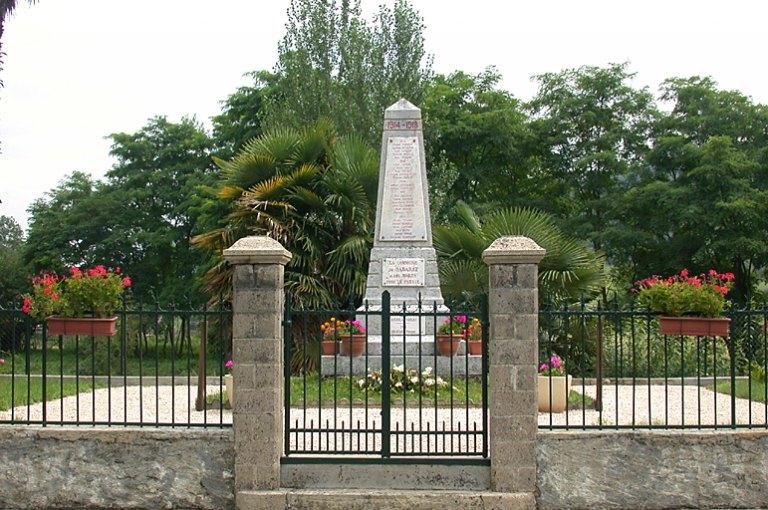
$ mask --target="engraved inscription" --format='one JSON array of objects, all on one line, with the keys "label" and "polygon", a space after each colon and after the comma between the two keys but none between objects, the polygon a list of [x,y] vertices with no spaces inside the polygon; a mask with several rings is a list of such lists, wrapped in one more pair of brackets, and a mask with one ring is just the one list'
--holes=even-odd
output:
[{"label": "engraved inscription", "polygon": [[388,137],[382,203],[382,214],[379,239],[385,241],[426,241],[426,215],[421,175],[419,143],[417,137]]},{"label": "engraved inscription", "polygon": [[385,123],[385,130],[417,130],[421,128],[421,124],[420,120],[411,119],[409,120],[387,120]]},{"label": "engraved inscription", "polygon": [[383,274],[382,285],[392,287],[420,287],[425,285],[425,260],[421,258],[388,258],[383,260]]},{"label": "engraved inscription", "polygon": [[419,326],[419,316],[406,316],[405,318],[401,317],[392,317],[390,324],[390,332],[395,337],[399,335],[420,335]]}]

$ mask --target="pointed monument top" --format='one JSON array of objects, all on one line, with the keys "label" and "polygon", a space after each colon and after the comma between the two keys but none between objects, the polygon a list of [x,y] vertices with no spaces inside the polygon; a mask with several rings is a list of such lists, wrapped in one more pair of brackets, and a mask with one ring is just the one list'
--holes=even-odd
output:
[{"label": "pointed monument top", "polygon": [[402,98],[385,110],[385,119],[420,119],[421,117],[420,109],[404,98]]}]

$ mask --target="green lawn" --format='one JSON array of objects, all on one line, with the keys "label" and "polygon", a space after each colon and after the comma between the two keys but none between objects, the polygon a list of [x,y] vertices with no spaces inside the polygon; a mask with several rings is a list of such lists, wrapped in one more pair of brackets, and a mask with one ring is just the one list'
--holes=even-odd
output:
[{"label": "green lawn", "polygon": [[[750,391],[750,385],[748,380],[736,380],[736,393],[737,398],[750,399],[759,402],[766,402],[766,384],[763,382],[758,380],[752,379],[751,384],[751,394]],[[718,392],[730,395],[731,393],[731,383],[729,379],[724,381],[718,381],[716,389],[713,384],[707,387],[711,390],[714,389]]]},{"label": "green lawn", "polygon": [[[104,338],[97,338],[92,345],[91,338],[83,338],[76,344],[74,337],[66,337],[60,351],[57,337],[49,339],[46,354],[46,374],[60,374],[63,370],[63,374],[98,375],[123,375],[120,366],[119,342],[114,338],[110,343]],[[197,374],[198,362],[198,342],[193,338],[191,345],[187,345],[180,354],[167,347],[163,348],[162,342],[151,341],[142,349],[140,358],[134,344],[126,353],[126,366],[125,375],[163,376]],[[41,374],[43,366],[43,352],[38,343],[35,348],[29,350],[30,374]],[[211,375],[219,375],[219,368],[227,360],[214,359],[209,355],[206,366],[206,374]],[[15,374],[24,373],[26,353],[22,351],[14,354]],[[12,355],[5,351],[0,357],[5,357],[6,363],[0,366],[0,374],[12,374]],[[112,356],[107,355],[111,347]]]},{"label": "green lawn", "polygon": [[[362,377],[343,377],[319,379],[316,375],[307,375],[306,380],[302,377],[291,377],[291,406],[318,406],[320,391],[322,391],[322,406],[333,406],[334,400],[338,406],[349,405],[351,400],[352,405],[366,405],[366,390],[359,388],[357,383]],[[448,387],[439,389],[436,395],[434,389],[427,390],[421,393],[411,392],[405,394],[392,390],[390,396],[392,406],[417,406],[420,400],[423,406],[434,406],[436,396],[439,406],[452,406],[460,407],[467,404],[467,399],[470,406],[482,406],[482,387],[480,378],[474,377],[453,379],[453,391]],[[594,406],[594,399],[572,390],[569,396],[569,408],[581,408],[583,404],[588,408]],[[367,401],[369,405],[379,406],[381,402],[381,393],[373,390],[367,390]]]},{"label": "green lawn", "polygon": [[[0,383],[0,411],[4,411],[14,407],[28,404],[27,393],[29,390],[29,403],[32,404],[43,401],[42,390],[42,379],[38,378],[31,378],[28,385],[27,377],[16,377],[13,386],[10,379],[3,379]],[[55,400],[61,398],[62,394],[61,392],[60,381],[48,379],[46,394],[47,400]],[[63,396],[71,396],[77,394],[77,387],[75,381],[64,381],[63,388]],[[89,391],[93,388],[91,381],[80,380],[79,389],[81,393]],[[97,382],[96,388],[105,386]],[[12,400],[12,391],[13,393],[13,403]]]}]

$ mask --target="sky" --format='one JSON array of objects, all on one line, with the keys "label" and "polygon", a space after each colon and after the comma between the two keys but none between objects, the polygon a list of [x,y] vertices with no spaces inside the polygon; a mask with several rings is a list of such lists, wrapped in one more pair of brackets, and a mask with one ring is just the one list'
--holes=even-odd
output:
[{"label": "sky", "polygon": [[[13,216],[26,228],[28,205],[77,169],[100,178],[111,166],[109,133],[138,131],[151,116],[165,115],[173,122],[192,114],[209,126],[209,118],[219,112],[220,101],[249,80],[242,76],[249,71],[274,67],[278,42],[283,34],[289,0],[161,0],[41,0],[31,7],[19,0],[19,8],[7,24],[3,40],[5,67],[0,76],[6,86],[0,93],[0,214]],[[768,2],[757,0],[672,0],[540,0],[524,2],[505,0],[410,0],[426,23],[426,51],[434,55],[434,70],[443,73],[459,70],[475,73],[494,65],[503,76],[501,86],[526,101],[537,91],[532,75],[580,66],[629,61],[636,75],[635,84],[656,91],[663,80],[675,76],[710,75],[724,88],[740,90],[758,102],[768,104],[768,69],[765,65],[766,34],[764,23],[768,16]],[[381,1],[362,0],[364,10],[370,14]]]}]

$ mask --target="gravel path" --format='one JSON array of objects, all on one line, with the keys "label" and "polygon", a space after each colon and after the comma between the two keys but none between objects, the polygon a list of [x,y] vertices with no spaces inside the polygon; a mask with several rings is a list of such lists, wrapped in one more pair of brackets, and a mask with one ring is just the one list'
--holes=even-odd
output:
[{"label": "gravel path", "polygon": [[[204,411],[195,411],[195,403],[197,392],[196,384],[168,386],[135,386],[103,388],[47,402],[46,409],[48,422],[71,421],[90,422],[94,421],[93,409],[95,404],[95,422],[109,421],[150,424],[193,423],[232,423],[231,410],[215,408]],[[27,420],[27,406],[21,406],[0,413],[0,420],[10,420],[12,412],[14,420]],[[29,406],[29,420],[42,420],[43,404],[39,403]],[[206,387],[206,393],[210,395],[219,393],[219,385]]]},{"label": "gravel path", "polygon": [[[95,398],[95,422],[107,421],[151,424],[190,423],[232,423],[231,410],[210,409],[206,412],[195,411],[196,386],[177,385],[173,386],[136,386],[103,388],[47,403],[47,419],[52,422],[73,421],[90,422],[94,420],[93,411]],[[603,390],[604,399],[602,417],[602,425],[700,425],[705,426],[731,424],[731,399],[729,395],[713,392],[702,387],[650,385],[650,406],[649,405],[649,386],[607,386]],[[444,409],[425,408],[420,417],[417,409],[394,407],[392,413],[392,430],[430,430],[441,429],[460,431],[472,442],[476,436],[471,432],[482,427],[481,411],[471,407],[468,412],[462,407],[454,410]],[[319,412],[317,408],[307,410],[291,409],[290,420],[292,427],[316,427],[321,423],[323,428],[363,428],[381,427],[381,416],[377,408],[357,408],[339,407],[334,415],[333,410],[324,407]],[[600,414],[595,410],[577,408],[560,414],[539,413],[539,425],[569,425],[575,427],[599,424]],[[736,398],[736,420],[738,424],[764,425],[768,416],[768,405]],[[22,406],[0,413],[0,420],[27,420],[27,406]],[[43,405],[39,403],[29,406],[29,420],[41,420]],[[582,389],[590,397],[596,398],[596,387],[590,384]],[[208,386],[207,394],[218,394],[219,386]],[[572,389],[583,392],[579,384]],[[354,438],[347,433],[347,440]],[[363,443],[365,435],[360,431]]]}]

